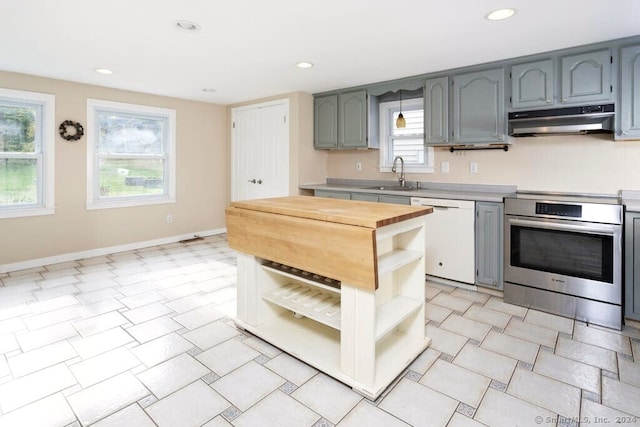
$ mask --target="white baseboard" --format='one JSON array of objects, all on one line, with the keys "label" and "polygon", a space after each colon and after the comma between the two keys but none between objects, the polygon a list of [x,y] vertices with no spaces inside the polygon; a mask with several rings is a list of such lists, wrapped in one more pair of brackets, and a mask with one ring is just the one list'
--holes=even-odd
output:
[{"label": "white baseboard", "polygon": [[128,244],[63,254],[47,257],[7,264],[0,264],[0,273],[5,273],[49,265],[59,263],[72,261],[122,252],[134,250],[155,246],[173,243],[197,237],[205,237],[225,233],[227,228],[224,228],[191,233],[151,240],[132,243]]}]

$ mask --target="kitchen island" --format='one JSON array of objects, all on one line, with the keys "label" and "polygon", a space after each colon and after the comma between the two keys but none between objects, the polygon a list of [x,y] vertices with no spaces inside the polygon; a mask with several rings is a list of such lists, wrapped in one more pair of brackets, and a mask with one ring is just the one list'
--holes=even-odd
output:
[{"label": "kitchen island", "polygon": [[419,207],[297,196],[233,202],[226,212],[229,246],[238,252],[238,290],[237,325],[344,383],[368,398],[376,399],[431,342],[425,335],[424,308],[424,275],[425,215],[433,212],[431,207]]}]

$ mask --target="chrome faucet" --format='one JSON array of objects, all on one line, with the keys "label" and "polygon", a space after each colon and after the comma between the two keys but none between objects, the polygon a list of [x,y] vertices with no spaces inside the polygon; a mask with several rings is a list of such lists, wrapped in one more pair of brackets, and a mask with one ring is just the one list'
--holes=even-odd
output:
[{"label": "chrome faucet", "polygon": [[393,161],[393,165],[392,166],[391,171],[395,173],[397,172],[397,161],[400,160],[401,166],[401,170],[399,180],[400,186],[403,187],[405,186],[405,178],[404,161],[402,157],[400,156],[396,156]]}]

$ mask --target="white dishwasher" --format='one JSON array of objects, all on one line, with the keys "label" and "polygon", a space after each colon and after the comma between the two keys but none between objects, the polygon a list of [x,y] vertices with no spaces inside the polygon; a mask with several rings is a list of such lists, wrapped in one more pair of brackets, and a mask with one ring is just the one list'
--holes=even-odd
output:
[{"label": "white dishwasher", "polygon": [[425,229],[426,239],[425,270],[428,275],[470,284],[475,284],[475,201],[411,197],[411,205],[424,206],[433,206],[433,213],[426,215],[426,225]]}]

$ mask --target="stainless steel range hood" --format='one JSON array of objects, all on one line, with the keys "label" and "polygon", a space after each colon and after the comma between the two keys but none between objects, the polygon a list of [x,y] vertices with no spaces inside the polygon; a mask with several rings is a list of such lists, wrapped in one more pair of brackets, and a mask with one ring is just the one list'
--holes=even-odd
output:
[{"label": "stainless steel range hood", "polygon": [[614,128],[614,104],[609,104],[570,107],[544,110],[537,110],[509,113],[509,135],[516,137],[541,136],[596,133],[612,133]]}]

